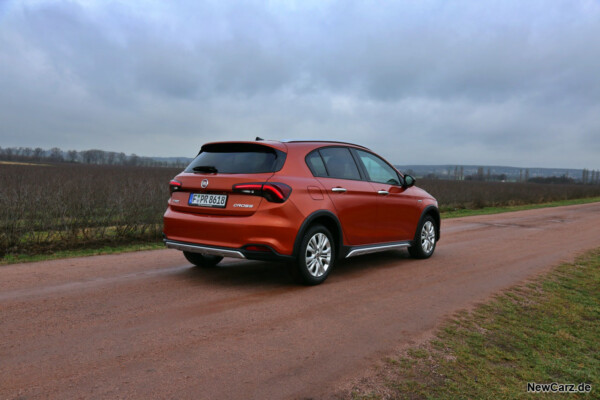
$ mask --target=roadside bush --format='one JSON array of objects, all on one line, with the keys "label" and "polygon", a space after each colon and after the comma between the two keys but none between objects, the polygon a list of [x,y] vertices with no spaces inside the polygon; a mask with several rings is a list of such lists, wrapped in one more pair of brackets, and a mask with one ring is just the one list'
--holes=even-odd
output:
[{"label": "roadside bush", "polygon": [[560,184],[548,184],[526,183],[466,181],[453,181],[429,179],[419,179],[417,185],[430,193],[438,200],[441,212],[458,209],[479,209],[485,207],[508,206],[531,204],[536,204],[557,201],[600,196],[600,185]]},{"label": "roadside bush", "polygon": [[168,181],[178,173],[180,169],[162,168],[56,164],[48,166],[0,165],[0,258],[8,253],[21,253],[32,254],[79,247],[117,243],[156,240],[161,237],[163,215],[169,195]]}]

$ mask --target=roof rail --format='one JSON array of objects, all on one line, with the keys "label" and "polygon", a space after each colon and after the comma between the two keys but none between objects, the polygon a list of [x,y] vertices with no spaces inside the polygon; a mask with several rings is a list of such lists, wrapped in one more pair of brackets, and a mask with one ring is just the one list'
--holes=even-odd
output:
[{"label": "roof rail", "polygon": [[365,146],[360,145],[355,143],[343,141],[329,140],[322,140],[318,139],[314,140],[306,139],[284,139],[280,142],[287,143],[309,142],[335,143],[342,144],[348,144],[364,148],[368,150],[369,149]]}]

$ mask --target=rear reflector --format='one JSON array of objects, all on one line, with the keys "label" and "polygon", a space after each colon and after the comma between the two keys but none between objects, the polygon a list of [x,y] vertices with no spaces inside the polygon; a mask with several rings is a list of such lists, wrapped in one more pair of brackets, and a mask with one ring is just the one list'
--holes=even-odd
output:
[{"label": "rear reflector", "polygon": [[265,252],[269,252],[272,250],[265,246],[255,245],[250,245],[246,247],[245,246],[245,250],[250,251]]},{"label": "rear reflector", "polygon": [[252,195],[261,196],[271,202],[284,203],[290,195],[292,190],[290,186],[282,183],[260,182],[258,183],[246,183],[233,185],[232,190],[235,192],[248,194]]}]

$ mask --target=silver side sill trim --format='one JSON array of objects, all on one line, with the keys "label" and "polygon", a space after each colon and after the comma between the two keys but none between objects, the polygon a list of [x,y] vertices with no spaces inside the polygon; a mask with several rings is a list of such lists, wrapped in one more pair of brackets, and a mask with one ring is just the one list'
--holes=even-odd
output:
[{"label": "silver side sill trim", "polygon": [[347,254],[345,258],[348,258],[356,256],[374,253],[396,249],[402,249],[400,248],[410,247],[411,243],[409,242],[400,242],[396,243],[393,243],[380,245],[364,246],[352,250]]},{"label": "silver side sill trim", "polygon": [[239,251],[235,250],[222,249],[222,248],[209,247],[198,245],[167,240],[164,240],[166,247],[184,251],[203,254],[235,258],[243,259],[247,258]]}]

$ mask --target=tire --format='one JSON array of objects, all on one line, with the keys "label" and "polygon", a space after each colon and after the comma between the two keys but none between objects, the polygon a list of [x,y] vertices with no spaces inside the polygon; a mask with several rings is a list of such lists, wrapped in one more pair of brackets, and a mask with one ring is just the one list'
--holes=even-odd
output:
[{"label": "tire", "polygon": [[417,259],[425,259],[430,257],[433,253],[437,244],[436,237],[437,226],[434,218],[429,215],[427,215],[422,221],[417,230],[413,244],[408,250],[411,256]]},{"label": "tire", "polygon": [[295,265],[291,265],[292,271],[292,275],[297,281],[306,285],[317,285],[325,281],[334,265],[336,255],[333,236],[328,229],[321,225],[314,225],[306,231],[301,242],[297,258]]},{"label": "tire", "polygon": [[188,261],[196,266],[203,268],[212,268],[216,266],[223,258],[222,256],[204,255],[199,253],[195,253],[183,251],[184,256]]}]

